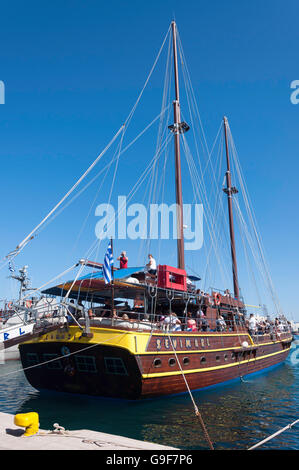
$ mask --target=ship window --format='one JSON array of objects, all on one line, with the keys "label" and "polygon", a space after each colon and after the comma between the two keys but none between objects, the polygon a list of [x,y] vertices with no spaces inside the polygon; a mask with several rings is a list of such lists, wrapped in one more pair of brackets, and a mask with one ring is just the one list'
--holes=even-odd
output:
[{"label": "ship window", "polygon": [[161,359],[157,358],[154,360],[154,367],[161,367],[162,363]]},{"label": "ship window", "polygon": [[188,365],[190,362],[189,358],[188,357],[184,357],[186,358],[183,358],[183,363],[184,365]]},{"label": "ship window", "polygon": [[128,375],[127,371],[121,358],[113,357],[112,358],[106,357],[108,358],[104,358],[106,373],[110,374],[123,375]]},{"label": "ship window", "polygon": [[173,358],[170,358],[169,361],[168,360],[170,366],[174,366],[176,362],[177,361]]},{"label": "ship window", "polygon": [[[62,369],[62,365],[60,360],[54,360],[54,359],[59,357],[58,354],[54,354],[46,353],[42,355],[44,356],[43,357],[44,361],[48,363],[46,365],[47,368],[52,370],[54,369],[59,370],[57,369]],[[50,361],[48,362],[46,361]]]},{"label": "ship window", "polygon": [[27,358],[27,367],[39,364],[39,358],[37,353],[27,353],[26,360]]},{"label": "ship window", "polygon": [[96,365],[95,362],[95,358],[91,356],[88,356],[76,355],[75,358],[77,370],[80,372],[87,372],[96,373],[97,371]]},{"label": "ship window", "polygon": [[220,356],[218,354],[216,357],[216,361],[219,362],[220,360]]},{"label": "ship window", "polygon": [[204,357],[202,357],[200,361],[201,363],[205,363],[206,362],[206,358]]}]

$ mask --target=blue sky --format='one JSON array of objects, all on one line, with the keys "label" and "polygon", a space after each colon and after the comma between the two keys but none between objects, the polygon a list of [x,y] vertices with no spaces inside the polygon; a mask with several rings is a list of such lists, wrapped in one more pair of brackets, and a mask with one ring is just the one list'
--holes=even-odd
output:
[{"label": "blue sky", "polygon": [[[223,115],[228,117],[257,218],[274,284],[282,305],[288,315],[299,321],[299,308],[297,303],[299,251],[298,190],[298,139],[299,105],[292,105],[290,83],[299,78],[298,63],[298,1],[192,1],[185,3],[165,0],[148,2],[126,1],[71,1],[44,3],[14,1],[1,5],[0,32],[0,79],[5,83],[5,104],[0,106],[1,208],[1,259],[20,242],[66,192],[105,146],[126,118],[142,87],[171,21],[175,17],[179,30],[208,142],[212,143]],[[17,268],[28,263],[34,285],[40,285],[71,265],[93,240],[92,228],[96,222],[93,211],[90,218],[90,232],[80,238],[80,244],[73,246],[97,189],[91,187],[90,194],[78,199],[47,228],[40,235],[15,261]],[[158,114],[161,101],[161,76],[158,72],[152,78],[149,90],[137,119],[136,131]],[[128,155],[121,169],[123,186],[131,185],[132,168],[143,171],[142,145]],[[13,285],[7,279],[7,268],[1,270],[0,298],[9,297],[13,292]],[[137,260],[133,246],[129,245],[133,265]],[[124,249],[123,244],[116,242],[116,250]],[[144,145],[151,146],[147,139]]]}]

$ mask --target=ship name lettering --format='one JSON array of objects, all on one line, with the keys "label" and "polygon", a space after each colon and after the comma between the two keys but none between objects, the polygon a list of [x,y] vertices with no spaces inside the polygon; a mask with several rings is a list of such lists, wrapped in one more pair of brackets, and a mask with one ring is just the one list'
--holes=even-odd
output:
[{"label": "ship name lettering", "polygon": [[185,341],[186,348],[191,348],[192,347],[191,343],[191,339],[190,338],[186,338]]},{"label": "ship name lettering", "polygon": [[169,349],[169,339],[167,338],[165,338],[164,345],[165,343],[165,348]]},{"label": "ship name lettering", "polygon": [[161,340],[159,337],[156,341],[156,347],[159,351],[161,348]]}]

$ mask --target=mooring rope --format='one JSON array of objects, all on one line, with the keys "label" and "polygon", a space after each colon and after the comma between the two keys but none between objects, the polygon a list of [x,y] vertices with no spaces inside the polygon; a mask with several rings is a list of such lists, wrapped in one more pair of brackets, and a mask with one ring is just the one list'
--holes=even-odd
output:
[{"label": "mooring rope", "polygon": [[196,404],[187,381],[183,370],[180,363],[176,352],[174,347],[170,336],[168,332],[168,337],[178,364],[187,388],[189,394],[194,407],[195,413],[195,414],[199,420],[201,426],[204,434],[205,438],[209,444],[210,450],[214,450],[214,448],[203,420],[198,408]]},{"label": "mooring rope", "polygon": [[293,426],[299,422],[299,419],[297,419],[297,420],[278,431],[267,438],[263,440],[251,447],[246,450],[252,450],[258,447],[271,440],[283,432],[287,430],[292,428]]}]

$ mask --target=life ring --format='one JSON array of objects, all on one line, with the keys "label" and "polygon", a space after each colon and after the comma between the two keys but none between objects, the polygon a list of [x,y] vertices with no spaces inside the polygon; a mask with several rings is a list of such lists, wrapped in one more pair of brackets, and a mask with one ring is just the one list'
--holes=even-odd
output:
[{"label": "life ring", "polygon": [[30,300],[26,300],[25,304],[26,308],[31,308],[32,304],[32,301]]},{"label": "life ring", "polygon": [[221,301],[221,297],[220,293],[214,293],[213,298],[214,296],[214,301],[216,305],[220,305]]},{"label": "life ring", "polygon": [[9,302],[7,305],[8,309],[11,310],[12,308],[12,302]]}]

